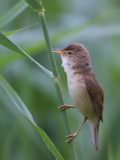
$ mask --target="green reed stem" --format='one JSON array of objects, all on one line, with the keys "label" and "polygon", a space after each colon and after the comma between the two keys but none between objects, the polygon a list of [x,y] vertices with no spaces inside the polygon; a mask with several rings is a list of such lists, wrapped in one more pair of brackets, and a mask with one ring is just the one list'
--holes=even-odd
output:
[{"label": "green reed stem", "polygon": [[[47,25],[45,17],[44,12],[39,12],[42,26],[43,31],[46,44],[48,54],[51,65],[52,71],[54,76],[53,80],[54,78],[54,82],[55,86],[58,99],[59,105],[63,105],[64,104],[64,100],[62,94],[59,77],[56,64],[55,60],[54,55],[51,51],[52,51],[52,47],[49,36]],[[66,135],[69,135],[70,133],[70,128],[68,118],[66,112],[67,111],[62,111],[61,114],[62,114],[62,118],[64,125]],[[71,160],[77,160],[77,158],[76,151],[75,151],[73,142],[72,142],[68,144],[71,158]]]},{"label": "green reed stem", "polygon": [[[64,103],[63,95],[62,94],[61,85],[59,77],[57,68],[55,59],[54,54],[50,51],[52,51],[52,47],[51,42],[49,36],[46,20],[44,13],[44,11],[45,11],[41,0],[26,0],[26,1],[33,9],[39,13],[41,21],[43,31],[46,44],[46,46],[49,58],[51,64],[51,68],[53,73],[53,78],[55,86],[58,99],[59,105],[63,105]],[[64,126],[66,135],[69,135],[70,133],[70,128],[68,118],[66,112],[67,111],[63,111],[61,112]],[[72,142],[68,144],[71,158],[71,160],[77,160],[77,158],[76,151],[75,151],[73,142]]]},{"label": "green reed stem", "polygon": [[52,51],[52,48],[50,40],[48,31],[47,26],[46,20],[45,17],[44,12],[40,12],[40,17],[43,31],[46,44],[48,54],[51,65],[52,71],[54,76],[57,77],[58,77],[58,74],[55,61],[54,54],[50,51]]}]

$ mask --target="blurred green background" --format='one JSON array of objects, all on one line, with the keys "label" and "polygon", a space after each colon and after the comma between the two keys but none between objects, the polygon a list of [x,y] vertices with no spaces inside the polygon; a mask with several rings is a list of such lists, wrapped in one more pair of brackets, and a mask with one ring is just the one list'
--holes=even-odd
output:
[{"label": "blurred green background", "polygon": [[[43,2],[46,12],[45,12],[48,25],[49,33],[52,39],[53,48],[65,48],[68,44],[76,42],[81,43],[89,50],[93,68],[99,82],[103,89],[105,94],[104,113],[103,117],[104,119],[104,123],[100,125],[99,142],[99,152],[95,152],[91,144],[90,130],[87,122],[75,140],[75,144],[79,160],[116,160],[120,159],[120,129],[119,125],[120,119],[120,16],[120,0],[98,0],[100,1],[92,0],[65,0],[44,0]],[[14,53],[0,45],[0,71],[1,73],[13,87],[20,96],[32,114],[37,124],[46,132],[60,152],[66,160],[70,160],[68,148],[67,144],[65,142],[65,135],[60,112],[57,108],[58,106],[57,98],[54,86],[52,80],[33,64],[21,56]],[[16,110],[12,109],[11,105],[13,104],[4,95],[0,100],[0,160],[53,160],[55,159],[45,145],[40,137],[26,119]],[[18,29],[38,23],[37,25],[12,35],[8,37],[28,53],[32,55],[37,61],[50,70],[50,66],[45,46],[44,39],[39,17],[30,7],[27,7],[18,17],[1,29],[4,34],[12,31]],[[59,55],[55,55],[61,79],[65,103],[72,104],[71,100],[68,93],[66,81],[66,76],[61,65],[61,60]],[[78,129],[82,121],[82,115],[75,110],[72,109],[67,111],[71,125],[71,129],[73,133]],[[12,7],[19,1],[17,0],[5,0],[0,2],[0,18]],[[94,23],[91,22],[94,18]]]}]

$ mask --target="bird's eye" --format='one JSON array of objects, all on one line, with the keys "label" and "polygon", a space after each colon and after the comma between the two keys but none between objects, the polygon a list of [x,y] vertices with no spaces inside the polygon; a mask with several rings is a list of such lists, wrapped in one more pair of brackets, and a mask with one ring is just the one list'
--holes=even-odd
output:
[{"label": "bird's eye", "polygon": [[69,55],[73,54],[71,53],[73,52],[68,52]]}]

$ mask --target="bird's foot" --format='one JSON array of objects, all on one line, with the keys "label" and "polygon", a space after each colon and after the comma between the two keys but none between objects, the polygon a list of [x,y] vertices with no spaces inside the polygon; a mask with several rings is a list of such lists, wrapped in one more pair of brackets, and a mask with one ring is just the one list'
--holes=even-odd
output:
[{"label": "bird's foot", "polygon": [[76,107],[69,105],[65,105],[67,104],[63,105],[62,105],[59,107],[57,108],[60,109],[61,111],[72,108],[76,108]]},{"label": "bird's foot", "polygon": [[67,143],[70,143],[77,135],[77,133],[73,133],[75,134],[71,134],[65,137],[69,139],[65,142]]},{"label": "bird's foot", "polygon": [[67,143],[71,142],[77,135],[84,124],[86,122],[87,118],[88,117],[84,117],[84,119],[80,127],[77,131],[78,132],[73,133],[75,134],[71,134],[67,136],[65,137],[68,138],[66,142]]}]

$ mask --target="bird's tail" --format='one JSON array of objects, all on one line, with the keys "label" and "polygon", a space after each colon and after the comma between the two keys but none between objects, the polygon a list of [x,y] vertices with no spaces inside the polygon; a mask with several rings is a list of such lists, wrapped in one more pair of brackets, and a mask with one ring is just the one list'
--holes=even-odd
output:
[{"label": "bird's tail", "polygon": [[91,132],[92,136],[91,141],[97,152],[98,150],[98,137],[99,125],[100,121],[98,120],[96,121],[89,121]]}]

